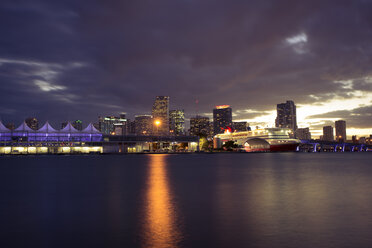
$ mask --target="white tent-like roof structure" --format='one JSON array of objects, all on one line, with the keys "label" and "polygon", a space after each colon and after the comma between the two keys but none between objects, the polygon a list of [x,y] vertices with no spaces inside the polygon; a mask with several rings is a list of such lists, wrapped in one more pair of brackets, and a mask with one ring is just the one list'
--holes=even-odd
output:
[{"label": "white tent-like roof structure", "polygon": [[0,132],[10,132],[10,130],[4,126],[2,122],[0,120]]},{"label": "white tent-like roof structure", "polygon": [[86,128],[82,130],[82,132],[89,133],[100,133],[94,126],[92,123],[89,123],[89,124]]},{"label": "white tent-like roof structure", "polygon": [[76,133],[74,132],[78,133],[79,131],[73,127],[71,123],[69,121],[66,126],[62,129],[59,131],[62,133]]},{"label": "white tent-like roof structure", "polygon": [[38,132],[45,133],[57,133],[58,131],[51,126],[47,120],[46,122],[39,130],[38,128]]},{"label": "white tent-like roof structure", "polygon": [[31,132],[34,132],[34,130],[29,127],[26,123],[25,120],[19,127],[14,130],[15,131]]}]

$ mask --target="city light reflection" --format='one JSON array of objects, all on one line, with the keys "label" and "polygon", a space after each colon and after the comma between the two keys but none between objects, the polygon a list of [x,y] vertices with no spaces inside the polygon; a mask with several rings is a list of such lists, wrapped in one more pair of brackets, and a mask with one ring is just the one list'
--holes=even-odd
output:
[{"label": "city light reflection", "polygon": [[169,186],[169,182],[167,176],[167,166],[166,157],[169,155],[161,154],[152,154],[150,158],[148,178],[148,184],[145,195],[145,218],[143,231],[144,241],[143,247],[178,247],[178,244],[182,237],[179,226],[177,213],[172,193]]}]

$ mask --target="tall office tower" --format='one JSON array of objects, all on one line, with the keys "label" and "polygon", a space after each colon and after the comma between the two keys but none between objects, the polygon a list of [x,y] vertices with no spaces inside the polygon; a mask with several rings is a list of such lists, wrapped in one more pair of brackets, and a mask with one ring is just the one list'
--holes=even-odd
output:
[{"label": "tall office tower", "polygon": [[190,118],[190,135],[193,136],[199,136],[201,135],[209,137],[210,135],[210,124],[209,117],[195,116],[197,117],[194,117]]},{"label": "tall office tower", "polygon": [[32,129],[36,131],[37,129],[38,131],[38,122],[37,118],[33,117],[28,117],[30,118],[25,119],[26,124]]},{"label": "tall office tower", "polygon": [[169,96],[157,96],[153,105],[152,112],[153,119],[154,123],[154,134],[159,135],[165,135],[163,136],[169,135]]},{"label": "tall office tower", "polygon": [[247,131],[248,129],[248,123],[244,121],[242,122],[233,122],[232,124],[234,131],[239,132],[243,131]]},{"label": "tall office tower", "polygon": [[126,128],[126,124],[127,120],[124,118],[112,116],[107,116],[105,117],[99,117],[99,128],[102,133],[107,135],[114,134],[115,134],[115,124],[116,126],[121,125],[122,127],[123,133],[121,134],[125,135]]},{"label": "tall office tower", "polygon": [[152,135],[153,133],[153,117],[150,115],[136,115],[135,118],[135,134],[140,136],[145,135]]},{"label": "tall office tower", "polygon": [[297,139],[304,140],[310,140],[311,138],[311,133],[309,129],[310,128],[298,128],[295,132],[295,136]]},{"label": "tall office tower", "polygon": [[288,128],[293,130],[293,133],[297,128],[296,111],[296,107],[293,101],[288,101],[285,103],[277,104],[277,116],[275,122],[276,123],[276,127],[284,128]]},{"label": "tall office tower", "polygon": [[323,140],[326,141],[334,141],[334,136],[333,127],[331,126],[324,126],[323,129]]},{"label": "tall office tower", "polygon": [[184,135],[185,131],[185,121],[184,110],[170,110],[169,113],[169,125],[170,133],[177,136],[178,135]]},{"label": "tall office tower", "polygon": [[226,128],[228,127],[232,127],[232,110],[230,106],[231,105],[218,105],[220,106],[216,106],[214,110],[213,108],[213,116],[214,130],[214,134],[216,134],[223,133]]},{"label": "tall office tower", "polygon": [[82,126],[82,121],[80,120],[75,120],[72,124],[72,126],[76,129],[80,131],[82,131],[83,127]]},{"label": "tall office tower", "polygon": [[336,136],[336,140],[339,142],[346,142],[346,121],[342,120],[339,120],[335,122]]}]

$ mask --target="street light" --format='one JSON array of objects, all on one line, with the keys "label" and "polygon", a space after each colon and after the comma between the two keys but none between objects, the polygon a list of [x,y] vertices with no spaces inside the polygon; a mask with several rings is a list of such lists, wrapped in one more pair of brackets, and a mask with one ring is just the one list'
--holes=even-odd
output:
[{"label": "street light", "polygon": [[157,128],[157,135],[158,133],[158,129],[161,123],[160,120],[156,120],[155,123],[155,124]]}]

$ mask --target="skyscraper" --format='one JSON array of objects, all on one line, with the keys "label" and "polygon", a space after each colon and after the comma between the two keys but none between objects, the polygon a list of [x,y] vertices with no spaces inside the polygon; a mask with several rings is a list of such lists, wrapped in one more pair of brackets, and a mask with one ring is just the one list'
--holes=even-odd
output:
[{"label": "skyscraper", "polygon": [[231,105],[218,105],[220,106],[216,106],[214,110],[213,108],[213,116],[214,130],[214,134],[216,134],[223,133],[226,128],[228,127],[232,127],[232,110],[230,106]]},{"label": "skyscraper", "polygon": [[154,133],[157,135],[169,135],[169,96],[157,96],[153,105],[152,112],[153,119],[154,123]]},{"label": "skyscraper", "polygon": [[335,122],[336,136],[336,140],[339,142],[345,142],[346,140],[346,121],[342,120],[339,120]]},{"label": "skyscraper", "polygon": [[193,136],[198,136],[202,135],[208,137],[210,136],[210,124],[209,117],[195,116],[197,117],[194,117],[190,118],[190,135]]},{"label": "skyscraper", "polygon": [[170,111],[169,112],[169,123],[170,133],[174,135],[183,135],[185,131],[185,123],[184,110],[172,110]]},{"label": "skyscraper", "polygon": [[136,115],[135,118],[135,134],[140,136],[145,135],[152,135],[153,131],[153,117],[150,115]]},{"label": "skyscraper", "polygon": [[38,131],[38,122],[37,118],[33,117],[28,117],[30,118],[25,119],[26,124],[32,129],[36,131],[37,129]]},{"label": "skyscraper", "polygon": [[331,126],[324,126],[323,129],[323,137],[322,139],[326,141],[334,141],[334,134],[333,127]]},{"label": "skyscraper", "polygon": [[293,130],[293,133],[297,128],[296,111],[296,107],[293,101],[288,101],[285,103],[277,104],[277,116],[275,121],[276,125],[276,127],[285,128],[289,128]]}]

